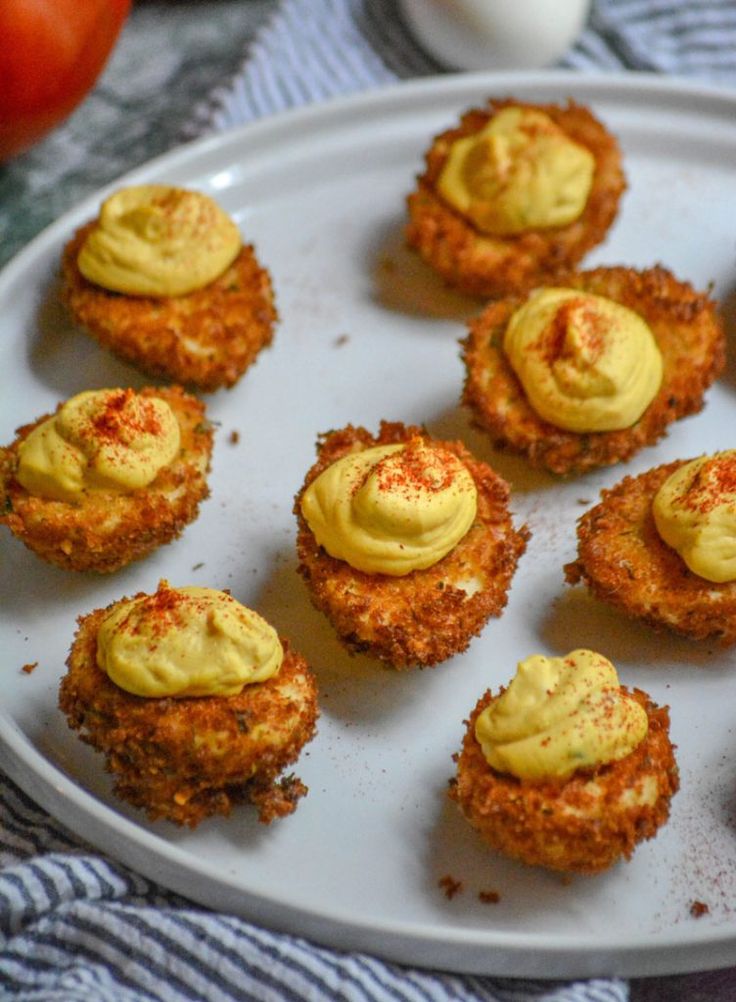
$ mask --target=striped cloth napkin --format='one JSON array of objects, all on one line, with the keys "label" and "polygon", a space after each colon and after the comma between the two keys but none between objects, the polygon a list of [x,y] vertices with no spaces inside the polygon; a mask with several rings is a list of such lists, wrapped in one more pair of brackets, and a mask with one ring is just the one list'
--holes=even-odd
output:
[{"label": "striped cloth napkin", "polygon": [[[196,113],[192,125],[195,132],[222,130],[282,110],[415,77],[430,75],[446,70],[413,39],[401,17],[396,0],[287,0],[279,4],[269,24],[249,51],[241,73],[228,85],[215,91]],[[736,2],[727,0],[594,0],[586,28],[558,66],[590,72],[631,70],[700,77],[714,83],[736,85]]]},{"label": "striped cloth napkin", "polygon": [[[219,1002],[226,1000],[348,1000],[358,1002],[602,1002],[683,1002],[697,998],[727,1002],[736,998],[736,970],[629,984],[619,978],[560,984],[472,977],[408,969],[359,954],[340,954],[293,937],[268,932],[238,918],[199,909],[83,843],[48,816],[7,779],[0,784],[0,998],[24,1002]],[[392,0],[284,0],[248,52],[239,77],[213,95],[194,117],[192,134],[220,130],[291,107],[443,70],[409,35]],[[730,0],[596,0],[585,32],[559,65],[593,71],[628,69],[699,76],[712,82],[736,84],[736,5]]]}]

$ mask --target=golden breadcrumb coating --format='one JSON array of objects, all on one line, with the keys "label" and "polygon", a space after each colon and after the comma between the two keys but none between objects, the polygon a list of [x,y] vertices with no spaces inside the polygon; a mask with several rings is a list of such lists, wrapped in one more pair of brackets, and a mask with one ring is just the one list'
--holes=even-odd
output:
[{"label": "golden breadcrumb coating", "polygon": [[67,244],[62,257],[62,297],[76,323],[105,347],[146,374],[206,391],[234,385],[262,349],[271,342],[277,317],[269,272],[259,264],[252,246],[245,244],[231,266],[218,278],[203,288],[178,297],[133,296],[109,291],[87,280],[78,269],[77,256],[86,237],[97,223],[91,222],[83,226]]},{"label": "golden breadcrumb coating", "polygon": [[641,271],[623,267],[602,267],[565,276],[559,285],[609,298],[641,315],[650,327],[663,358],[663,377],[660,390],[639,419],[631,427],[615,431],[580,433],[558,428],[541,418],[533,409],[503,350],[503,336],[511,314],[523,304],[521,299],[509,298],[491,304],[469,324],[469,333],[462,343],[466,374],[462,400],[471,409],[476,425],[490,433],[495,444],[524,454],[533,466],[546,468],[557,474],[577,473],[627,460],[640,449],[659,440],[673,421],[703,409],[705,391],[722,371],[725,363],[725,333],[716,306],[707,293],[695,291],[689,283],[678,281],[668,270],[658,266]]},{"label": "golden breadcrumb coating", "polygon": [[500,615],[507,602],[507,593],[520,556],[524,552],[529,533],[525,526],[516,531],[508,509],[509,485],[487,465],[475,459],[460,442],[435,441],[437,445],[455,454],[465,464],[475,483],[478,495],[477,515],[473,525],[452,551],[433,566],[399,577],[356,570],[346,562],[331,557],[316,541],[300,510],[303,491],[324,469],[349,452],[378,445],[407,442],[417,435],[430,439],[421,428],[383,421],[376,437],[363,428],[351,426],[323,435],[318,442],[318,457],[296,499],[298,568],[308,587],[313,604],[326,615],[350,653],[365,653],[397,669],[434,665],[464,650],[490,617]]},{"label": "golden breadcrumb coating", "polygon": [[690,570],[676,550],[663,541],[657,530],[652,513],[652,501],[663,482],[688,460],[679,460],[655,468],[635,477],[626,477],[617,486],[601,492],[602,501],[578,520],[578,558],[564,567],[568,584],[584,583],[597,598],[656,628],[665,627],[677,633],[698,640],[717,637],[724,645],[736,642],[736,582],[716,583],[706,580]]},{"label": "golden breadcrumb coating", "polygon": [[239,695],[174,698],[149,698],[132,695],[114,684],[96,662],[97,636],[102,620],[117,603],[81,617],[67,663],[69,669],[60,684],[59,704],[70,725],[85,742],[104,754],[107,770],[114,776],[116,795],[145,812],[152,821],[162,818],[193,828],[209,815],[228,815],[235,804],[249,801],[257,806],[260,821],[266,823],[292,812],[307,788],[293,775],[278,779],[284,768],[294,761],[315,732],[318,713],[315,680],[305,660],[283,640],[284,660],[279,671],[266,681],[245,686]]},{"label": "golden breadcrumb coating", "polygon": [[104,490],[86,491],[79,502],[62,501],[31,495],[16,479],[19,446],[31,432],[52,415],[45,415],[17,430],[17,438],[10,446],[0,449],[0,524],[5,524],[17,538],[44,560],[68,570],[109,573],[145,556],[158,547],[175,539],[197,516],[200,502],[208,496],[207,475],[209,469],[213,438],[212,428],[205,415],[205,405],[176,386],[158,388],[148,387],[138,391],[139,395],[160,398],[170,406],[179,424],[181,440],[179,454],[145,487],[125,494]]},{"label": "golden breadcrumb coating", "polygon": [[608,868],[622,858],[629,859],[639,841],[653,837],[668,818],[670,801],[679,786],[678,772],[670,739],[668,709],[657,707],[642,690],[634,689],[631,694],[648,713],[648,735],[630,754],[617,761],[591,769],[580,770],[565,780],[530,782],[496,771],[488,765],[474,733],[477,716],[494,698],[489,690],[478,702],[467,724],[462,749],[457,757],[457,774],[450,784],[449,795],[492,849],[524,862],[566,872],[595,873]]},{"label": "golden breadcrumb coating", "polygon": [[[520,293],[538,285],[552,282],[557,274],[573,269],[588,250],[602,241],[617,214],[620,198],[626,186],[617,141],[588,109],[571,101],[564,106],[530,104],[510,99],[492,100],[484,108],[472,109],[463,115],[459,125],[443,132],[435,138],[425,157],[426,167],[407,203],[410,220],[407,230],[407,242],[451,286],[471,295],[488,298]],[[573,140],[588,149],[595,159],[595,170],[592,187],[583,213],[577,220],[563,227],[531,230],[515,236],[500,237],[484,234],[439,195],[436,187],[453,141],[480,131],[497,112],[509,105],[544,112]]]}]

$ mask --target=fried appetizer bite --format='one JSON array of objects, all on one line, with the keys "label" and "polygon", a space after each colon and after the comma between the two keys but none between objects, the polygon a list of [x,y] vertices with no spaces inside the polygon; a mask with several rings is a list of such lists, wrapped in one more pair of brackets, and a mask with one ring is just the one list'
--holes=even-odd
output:
[{"label": "fried appetizer bite", "polygon": [[535,655],[520,663],[511,684],[494,695],[489,689],[478,702],[469,720],[449,793],[467,819],[494,850],[526,863],[568,872],[595,874],[630,856],[639,842],[652,837],[668,818],[670,801],[679,786],[678,772],[670,739],[668,709],[657,707],[643,691],[621,687],[615,668],[604,656],[588,650],[576,650],[561,659]]},{"label": "fried appetizer bite", "polygon": [[490,100],[484,108],[468,110],[458,125],[436,136],[425,158],[426,164],[415,191],[408,198],[407,242],[449,285],[471,295],[491,298],[521,292],[552,280],[559,273],[573,269],[588,250],[602,241],[615,218],[625,182],[617,141],[588,109],[572,102],[563,106],[529,104],[511,99]]},{"label": "fried appetizer bite", "polygon": [[627,477],[611,489],[602,491],[602,501],[578,519],[578,558],[564,567],[568,584],[584,583],[597,598],[656,628],[665,627],[681,635],[697,640],[717,638],[726,645],[736,641],[736,451],[730,450],[688,461],[682,460],[664,464],[635,477]]},{"label": "fried appetizer bite", "polygon": [[155,820],[163,818],[193,828],[211,814],[228,815],[235,804],[249,801],[257,807],[259,820],[266,823],[291,813],[307,789],[294,775],[278,778],[313,736],[318,715],[315,680],[304,658],[283,641],[266,621],[225,592],[199,587],[172,588],[163,580],[154,594],[141,593],[80,617],[60,688],[59,704],[71,728],[79,732],[81,739],[103,754],[117,795]]},{"label": "fried appetizer bite", "polygon": [[102,345],[147,374],[207,391],[234,385],[263,348],[271,342],[277,317],[269,272],[259,264],[252,246],[243,244],[238,227],[213,200],[202,194],[163,185],[145,185],[123,189],[104,201],[98,219],[82,226],[64,248],[62,262],[63,298],[75,322]]},{"label": "fried appetizer bite", "polygon": [[462,343],[466,375],[462,399],[479,427],[490,432],[495,444],[524,454],[533,465],[560,474],[577,473],[627,460],[643,447],[659,440],[672,422],[702,409],[705,391],[720,374],[725,364],[725,334],[715,302],[659,266],[640,271],[622,267],[603,267],[569,275],[557,286],[540,288],[525,297],[494,301],[469,326],[469,333]]},{"label": "fried appetizer bite", "polygon": [[320,437],[317,458],[296,498],[298,569],[308,587],[313,604],[326,615],[350,653],[365,653],[397,669],[434,665],[465,649],[491,616],[499,616],[507,603],[507,592],[529,534],[525,526],[516,531],[509,512],[509,486],[489,466],[475,459],[460,442],[434,440],[418,427],[382,421],[377,437],[363,428],[350,426]]},{"label": "fried appetizer bite", "polygon": [[200,502],[208,496],[207,475],[209,470],[213,436],[203,403],[176,386],[162,388],[112,389],[84,392],[59,405],[56,411],[18,429],[14,443],[0,450],[0,522],[41,558],[66,570],[111,573],[177,537],[197,517]]}]

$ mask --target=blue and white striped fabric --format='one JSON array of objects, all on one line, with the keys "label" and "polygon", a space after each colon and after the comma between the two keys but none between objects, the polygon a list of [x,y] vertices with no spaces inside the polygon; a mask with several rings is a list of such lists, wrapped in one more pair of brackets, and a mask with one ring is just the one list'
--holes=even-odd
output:
[{"label": "blue and white striped fabric", "polygon": [[[562,984],[488,979],[406,969],[362,955],[336,953],[292,937],[264,931],[238,918],[200,909],[91,849],[56,823],[6,779],[0,783],[0,1000],[19,1002],[186,1002],[341,1000],[354,1002],[588,1002],[686,1002],[699,981],[698,997],[715,1002],[731,1002],[736,996],[736,970],[695,978],[660,979],[631,986],[619,978]],[[409,36],[392,0],[283,0],[247,55],[241,74],[199,110],[191,132],[220,130],[291,107],[442,70]],[[736,84],[736,4],[730,0],[596,0],[586,31],[560,65],[592,71],[630,69],[698,76],[713,81]]]},{"label": "blue and white striped fabric", "polygon": [[624,982],[603,980],[561,985],[469,977],[407,969],[358,954],[340,954],[289,936],[271,933],[233,916],[216,914],[195,907],[111,859],[95,853],[52,820],[6,778],[0,788],[0,999],[18,1002],[228,1002],[250,1000],[261,1002],[376,1002],[387,999],[398,1002],[624,1002],[629,998]]},{"label": "blue and white striped fabric", "polygon": [[[434,74],[446,70],[411,38],[395,0],[284,0],[249,52],[241,73],[227,86],[215,92],[195,116],[194,127],[199,132],[229,128],[278,111],[419,76]],[[700,77],[715,83],[736,85],[736,2],[725,0],[594,0],[586,30],[558,65],[590,72],[631,70]]]}]

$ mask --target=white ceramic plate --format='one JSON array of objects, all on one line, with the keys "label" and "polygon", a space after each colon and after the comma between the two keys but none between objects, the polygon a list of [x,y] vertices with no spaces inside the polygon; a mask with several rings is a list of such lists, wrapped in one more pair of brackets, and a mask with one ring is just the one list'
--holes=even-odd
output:
[{"label": "white ceramic plate", "polygon": [[[403,246],[404,203],[430,137],[490,94],[548,101],[572,98],[590,105],[621,139],[630,186],[609,239],[585,263],[664,264],[699,288],[710,284],[728,309],[736,280],[736,96],[650,78],[541,74],[452,77],[412,84],[282,117],[182,148],[140,169],[125,180],[181,183],[210,192],[232,213],[273,274],[282,319],[273,345],[234,390],[209,397],[210,414],[219,426],[209,500],[180,540],[114,577],[68,574],[44,565],[5,532],[0,536],[0,644],[3,678],[0,738],[6,771],[37,801],[82,836],[150,877],[198,902],[338,947],[365,950],[405,962],[472,972],[553,976],[669,973],[727,965],[736,959],[736,830],[735,654],[662,636],[609,611],[563,583],[562,564],[575,556],[574,521],[602,487],[657,463],[736,445],[732,372],[710,391],[706,411],[673,427],[668,438],[629,464],[565,484],[529,471],[522,461],[494,454],[457,404],[463,376],[457,342],[477,304],[449,293]],[[152,590],[162,575],[174,582],[224,587],[260,611],[308,657],[320,680],[321,728],[296,769],[311,789],[294,815],[265,829],[247,806],[189,832],[164,823],[152,825],[113,798],[101,758],[77,740],[56,708],[57,688],[78,615],[138,590]],[[507,611],[464,654],[433,670],[400,674],[346,654],[309,601],[295,567],[292,498],[313,458],[317,433],[352,422],[375,429],[382,418],[424,423],[438,436],[463,438],[512,482],[517,520],[526,520],[534,534],[514,582]],[[638,685],[671,708],[682,782],[668,825],[627,863],[602,876],[569,880],[497,858],[487,851],[445,795],[465,717],[484,688],[508,681],[518,659],[534,652],[563,653],[576,646],[594,646],[617,662],[624,682]],[[81,389],[146,382],[70,326],[57,305],[55,281],[60,249],[77,225],[97,211],[95,196],[42,233],[0,276],[0,372],[0,441],[11,441],[15,428]],[[462,882],[462,891],[449,901],[437,884],[445,874]],[[689,914],[692,901],[705,902],[710,912],[697,920]],[[498,891],[498,904],[482,904],[479,892]]]}]

